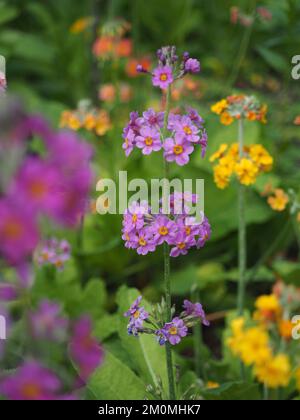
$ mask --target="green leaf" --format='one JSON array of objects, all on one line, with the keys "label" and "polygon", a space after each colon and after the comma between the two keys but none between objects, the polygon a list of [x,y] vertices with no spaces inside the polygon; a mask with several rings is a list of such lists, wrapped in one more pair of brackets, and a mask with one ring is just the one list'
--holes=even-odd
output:
[{"label": "green leaf", "polygon": [[288,63],[288,62],[284,56],[265,47],[261,46],[257,47],[256,46],[256,50],[267,63],[268,64],[274,69],[281,73],[285,73],[287,71]]},{"label": "green leaf", "polygon": [[96,322],[94,329],[94,334],[98,339],[102,341],[106,339],[118,331],[118,316],[120,315],[115,314],[113,315],[104,315],[101,319]]},{"label": "green leaf", "polygon": [[[127,326],[128,320],[123,316],[124,312],[128,309],[135,299],[139,296],[139,292],[135,289],[130,289],[123,285],[118,291],[117,300],[119,307],[119,334],[121,339],[122,345],[128,353],[131,358],[135,363],[138,371],[148,383],[157,384],[157,377],[160,377],[165,389],[167,388],[167,373],[165,359],[165,349],[158,344],[154,335],[149,335],[145,334],[141,335],[137,338],[127,335]],[[143,305],[147,311],[151,309],[149,304],[143,300]]]},{"label": "green leaf", "polygon": [[145,385],[139,377],[126,365],[110,353],[106,351],[103,365],[97,369],[91,377],[87,385],[88,389],[93,393],[98,400],[143,400],[145,396]]},{"label": "green leaf", "polygon": [[239,381],[241,382],[230,382],[222,384],[220,387],[212,389],[208,389],[202,392],[203,397],[207,400],[260,400],[261,398],[259,386],[258,384],[253,384]]},{"label": "green leaf", "polygon": [[107,295],[104,282],[99,279],[91,279],[87,284],[83,292],[82,298],[80,306],[82,311],[88,314],[95,320],[103,315],[104,311],[105,304],[107,300]]},{"label": "green leaf", "polygon": [[288,261],[282,261],[277,261],[273,264],[273,268],[276,273],[280,276],[285,283],[294,285],[295,286],[299,287],[300,285],[300,263]]},{"label": "green leaf", "polygon": [[17,17],[19,13],[17,9],[16,8],[12,6],[8,6],[2,2],[0,4],[0,25],[7,23],[11,21]]}]

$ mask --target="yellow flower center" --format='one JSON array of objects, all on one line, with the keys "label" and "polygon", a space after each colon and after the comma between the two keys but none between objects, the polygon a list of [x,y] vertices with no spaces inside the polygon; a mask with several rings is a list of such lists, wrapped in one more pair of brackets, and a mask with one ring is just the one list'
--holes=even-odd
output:
[{"label": "yellow flower center", "polygon": [[169,329],[169,333],[172,335],[176,335],[177,333],[177,328],[174,326]]},{"label": "yellow flower center", "polygon": [[166,81],[168,77],[166,73],[162,73],[160,76],[160,80],[162,81]]},{"label": "yellow flower center", "polygon": [[142,236],[139,240],[139,244],[140,246],[144,246],[148,243],[146,241]]},{"label": "yellow flower center", "polygon": [[163,236],[167,235],[169,231],[167,227],[165,226],[163,226],[159,228],[159,234]]},{"label": "yellow flower center", "polygon": [[137,220],[137,215],[135,214],[134,213],[132,217],[132,221],[134,224]]},{"label": "yellow flower center", "polygon": [[180,145],[175,145],[173,148],[173,150],[174,154],[179,155],[183,153],[183,147]]},{"label": "yellow flower center", "polygon": [[185,231],[187,235],[190,235],[191,233],[191,229],[189,226],[185,228]]},{"label": "yellow flower center", "polygon": [[134,318],[138,318],[140,315],[140,311],[136,310],[134,314],[133,315]]},{"label": "yellow flower center", "polygon": [[22,388],[22,396],[28,399],[35,399],[39,397],[40,395],[40,389],[38,385],[36,384],[30,383],[26,383]]},{"label": "yellow flower center", "polygon": [[3,232],[3,236],[7,238],[12,240],[16,240],[20,238],[22,234],[23,230],[22,226],[16,221],[12,219],[13,220],[9,220],[4,227]]},{"label": "yellow flower center", "polygon": [[151,146],[153,144],[153,140],[152,137],[149,136],[145,138],[145,143],[147,146]]},{"label": "yellow flower center", "polygon": [[192,133],[192,131],[190,127],[189,126],[185,126],[183,129],[184,131],[187,135],[191,135]]},{"label": "yellow flower center", "polygon": [[32,196],[32,197],[37,198],[42,198],[45,194],[47,191],[47,189],[45,185],[42,181],[38,180],[37,180],[33,182],[32,182],[29,189]]},{"label": "yellow flower center", "polygon": [[180,243],[176,246],[180,249],[184,249],[186,245],[184,245],[186,244],[182,242]]}]

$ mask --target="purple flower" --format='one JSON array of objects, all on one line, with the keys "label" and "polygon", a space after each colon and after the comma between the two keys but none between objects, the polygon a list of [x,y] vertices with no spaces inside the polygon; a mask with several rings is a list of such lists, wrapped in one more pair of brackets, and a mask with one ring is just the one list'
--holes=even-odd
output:
[{"label": "purple flower", "polygon": [[139,328],[140,330],[143,326],[144,320],[148,319],[149,315],[150,314],[146,311],[145,311],[144,307],[140,307],[140,303],[142,299],[142,296],[139,296],[133,303],[130,307],[129,310],[124,313],[124,316],[130,318],[129,320],[128,329],[128,333],[133,335],[137,335]]},{"label": "purple flower", "polygon": [[199,143],[201,146],[201,155],[203,159],[204,157],[207,149],[208,137],[207,133],[205,129],[203,129],[201,135],[199,142]]},{"label": "purple flower", "polygon": [[153,72],[152,79],[153,86],[157,86],[161,88],[161,89],[165,89],[173,82],[173,78],[172,69],[170,66],[166,65],[165,66],[161,66],[156,68]]},{"label": "purple flower", "polygon": [[65,338],[66,334],[66,330],[68,326],[68,320],[60,316],[61,308],[59,304],[46,300],[41,301],[37,310],[29,314],[29,321],[32,334],[34,338],[51,340],[60,341]]},{"label": "purple flower", "polygon": [[170,322],[165,324],[162,330],[162,332],[165,337],[170,343],[170,344],[174,345],[178,344],[181,340],[181,339],[187,335],[188,331],[188,329],[184,323],[184,321],[178,317],[176,317]]},{"label": "purple flower", "polygon": [[18,292],[16,288],[17,287],[12,284],[6,283],[0,283],[0,301],[4,301],[8,302],[16,300],[17,296],[18,296]]},{"label": "purple flower", "polygon": [[[122,147],[125,151],[125,154],[127,158],[130,155],[134,148],[135,144],[135,135],[132,129],[128,129],[130,130],[125,130],[124,135],[123,133],[124,141]],[[127,132],[126,136],[125,133],[125,132]]]},{"label": "purple flower", "polygon": [[174,238],[176,231],[176,226],[175,222],[169,219],[168,217],[164,216],[157,216],[154,221],[152,225],[152,229],[154,236],[154,241],[156,245],[160,245],[164,242],[171,244],[174,239]]},{"label": "purple flower", "polygon": [[38,362],[33,361],[29,362],[25,362],[22,366],[18,368],[16,372],[4,378],[0,384],[0,393],[6,398],[10,400],[54,400],[62,398],[56,395],[61,387],[61,382],[55,374],[42,366]]},{"label": "purple flower", "polygon": [[129,130],[132,130],[135,135],[139,133],[140,128],[140,124],[141,120],[139,116],[138,112],[135,111],[130,113],[130,118],[129,122],[123,131],[123,137],[127,138],[126,137],[128,134]]},{"label": "purple flower", "polygon": [[138,232],[135,239],[134,240],[135,245],[133,247],[137,249],[137,253],[141,255],[145,255],[149,253],[150,252],[154,252],[156,248],[156,247],[155,243],[153,239],[153,235],[149,228],[144,228]]},{"label": "purple flower", "polygon": [[32,253],[38,242],[39,234],[35,222],[35,218],[31,211],[25,207],[19,208],[13,199],[9,198],[0,199],[0,252],[9,263],[13,265],[17,265],[24,262],[28,256]]},{"label": "purple flower", "polygon": [[199,73],[200,71],[200,63],[197,59],[189,58],[185,61],[185,67],[184,67],[186,72],[191,73]]},{"label": "purple flower", "polygon": [[65,262],[69,260],[70,256],[71,248],[69,242],[65,240],[59,241],[54,238],[49,240],[42,243],[38,248],[36,252],[36,257],[37,261],[40,266],[51,264],[55,266],[59,271],[63,270]]},{"label": "purple flower", "polygon": [[200,226],[199,229],[199,234],[198,232],[199,237],[196,243],[197,248],[202,248],[210,237],[211,237],[211,227],[209,222],[207,218],[205,216],[203,222]]},{"label": "purple flower", "polygon": [[163,128],[164,120],[164,112],[156,112],[151,108],[150,107],[147,111],[143,112],[143,122],[147,124],[151,127],[158,128]]},{"label": "purple flower", "polygon": [[129,233],[134,230],[138,230],[144,227],[144,218],[148,211],[148,207],[147,204],[143,203],[140,204],[136,202],[133,202],[129,207],[124,214],[123,224],[125,233]]},{"label": "purple flower", "polygon": [[163,146],[164,148],[164,155],[165,159],[169,162],[175,161],[179,166],[183,166],[189,162],[189,155],[194,151],[194,146],[188,142],[183,138],[177,138],[176,143],[174,139],[170,138],[165,139]]},{"label": "purple flower", "polygon": [[201,319],[203,324],[207,326],[211,325],[210,324],[208,320],[206,319],[206,315],[201,304],[197,302],[195,304],[186,299],[187,300],[184,300],[183,308],[184,308],[185,315],[190,316],[195,318],[199,318]]},{"label": "purple flower", "polygon": [[176,133],[175,136],[176,142],[179,138],[183,137],[190,142],[198,143],[199,139],[199,129],[194,125],[189,117],[184,115],[181,118],[175,125],[175,129]]},{"label": "purple flower", "polygon": [[188,112],[188,116],[193,123],[199,128],[203,128],[204,119],[200,116],[196,110],[190,107],[189,106],[187,110]]},{"label": "purple flower", "polygon": [[150,127],[145,126],[141,128],[140,133],[141,134],[136,137],[136,146],[141,149],[142,149],[142,153],[145,155],[149,155],[150,153],[154,151],[158,151],[162,148],[162,144],[160,138],[160,133],[156,130]]},{"label": "purple flower", "polygon": [[174,247],[171,249],[170,254],[171,257],[176,257],[180,255],[186,255],[188,251],[188,249],[195,245],[195,239],[192,237],[187,235],[186,232],[180,231],[179,231],[176,236],[173,242]]},{"label": "purple flower", "polygon": [[90,376],[94,371],[103,361],[104,356],[104,352],[102,348],[98,342],[92,337],[92,327],[91,320],[87,317],[83,317],[79,319],[75,325],[74,330],[73,336],[71,340],[70,347],[70,353],[72,358],[79,368],[79,375],[82,380],[86,382]]},{"label": "purple flower", "polygon": [[4,73],[0,71],[0,94],[4,93],[6,89],[7,85],[6,78]]}]

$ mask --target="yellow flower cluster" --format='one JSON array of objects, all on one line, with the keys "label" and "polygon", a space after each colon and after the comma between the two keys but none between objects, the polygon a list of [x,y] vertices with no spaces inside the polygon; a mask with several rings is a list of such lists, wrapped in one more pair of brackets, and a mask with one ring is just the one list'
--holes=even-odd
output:
[{"label": "yellow flower cluster", "polygon": [[[258,381],[270,388],[284,387],[288,385],[293,375],[291,363],[289,355],[282,352],[276,353],[276,343],[280,342],[280,338],[285,339],[287,343],[291,338],[293,324],[289,320],[283,319],[283,309],[278,298],[274,293],[270,295],[263,295],[258,298],[255,303],[256,310],[254,311],[251,323],[247,326],[245,317],[239,317],[232,320],[230,325],[231,331],[231,336],[227,339],[227,343],[233,354],[240,358],[246,366],[252,366],[254,375]],[[295,374],[298,389],[300,390],[300,366]],[[273,335],[277,333],[278,339],[272,342]]]},{"label": "yellow flower cluster", "polygon": [[105,110],[92,110],[84,111],[79,109],[74,111],[68,110],[64,111],[61,116],[60,123],[60,127],[64,128],[65,127],[69,128],[72,130],[76,131],[83,128],[89,131],[93,131],[99,136],[104,136],[111,127],[111,123],[110,118],[108,114]]},{"label": "yellow flower cluster", "polygon": [[289,201],[289,196],[285,193],[283,189],[278,188],[273,191],[272,190],[272,195],[269,196],[267,201],[271,208],[275,211],[281,212],[285,210]]},{"label": "yellow flower cluster", "polygon": [[261,105],[254,96],[238,95],[231,95],[226,98],[219,101],[211,106],[211,111],[216,114],[220,116],[220,122],[224,125],[229,125],[235,120],[239,119],[244,118],[250,121],[259,121],[262,123],[267,123],[266,119],[267,107],[265,104]]},{"label": "yellow flower cluster", "polygon": [[232,175],[236,175],[240,183],[247,186],[254,184],[257,178],[261,173],[270,171],[272,169],[273,161],[272,157],[262,145],[256,144],[249,146],[244,146],[242,155],[239,152],[239,147],[237,143],[233,143],[230,147],[226,144],[222,144],[217,152],[211,156],[210,161],[211,163],[218,162],[214,167],[214,179],[218,188],[223,189],[228,186]]}]

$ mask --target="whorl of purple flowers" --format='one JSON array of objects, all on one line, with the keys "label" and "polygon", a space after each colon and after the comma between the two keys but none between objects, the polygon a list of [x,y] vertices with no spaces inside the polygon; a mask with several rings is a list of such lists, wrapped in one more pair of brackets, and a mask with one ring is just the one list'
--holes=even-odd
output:
[{"label": "whorl of purple flowers", "polygon": [[205,156],[207,145],[207,133],[203,125],[204,121],[197,111],[191,108],[187,109],[187,114],[182,115],[170,113],[168,120],[168,132],[164,140],[162,137],[162,131],[164,119],[164,112],[156,112],[150,108],[140,117],[137,112],[130,113],[130,120],[123,131],[123,146],[126,156],[130,155],[134,148],[140,148],[145,156],[163,149],[164,157],[168,162],[175,162],[181,166],[185,165],[190,161],[190,156],[199,145],[201,148],[201,156]]},{"label": "whorl of purple flowers", "polygon": [[[170,209],[170,215],[160,214],[151,214],[151,210],[149,206],[146,202],[139,204],[135,202],[127,210],[124,215],[123,222],[122,237],[125,242],[125,247],[136,250],[138,254],[145,255],[150,252],[154,252],[159,245],[166,243],[171,246],[170,256],[174,257],[187,254],[188,250],[193,247],[202,248],[210,237],[211,233],[211,228],[207,218],[204,216],[201,223],[197,223],[186,213],[185,204],[189,200],[185,201],[181,194],[171,195],[169,199]],[[196,199],[194,196],[190,199]]]}]

